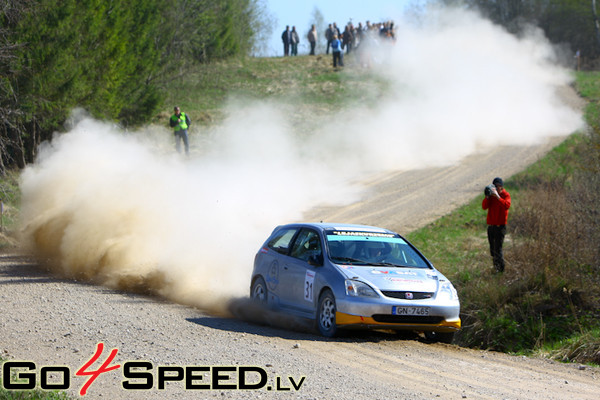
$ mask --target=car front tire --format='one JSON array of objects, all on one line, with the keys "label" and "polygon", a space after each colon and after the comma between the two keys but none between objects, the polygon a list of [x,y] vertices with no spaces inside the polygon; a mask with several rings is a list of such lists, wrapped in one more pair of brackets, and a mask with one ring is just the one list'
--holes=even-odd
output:
[{"label": "car front tire", "polygon": [[336,304],[334,295],[330,290],[326,290],[319,298],[317,317],[317,327],[322,336],[331,337],[335,336],[337,332],[336,319]]},{"label": "car front tire", "polygon": [[251,298],[256,301],[265,304],[267,303],[268,296],[268,292],[267,287],[263,278],[259,276],[254,281],[251,288]]}]

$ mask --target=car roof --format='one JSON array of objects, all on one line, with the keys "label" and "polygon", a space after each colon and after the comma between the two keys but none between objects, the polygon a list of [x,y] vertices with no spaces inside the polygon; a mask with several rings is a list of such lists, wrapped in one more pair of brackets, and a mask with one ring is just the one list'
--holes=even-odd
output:
[{"label": "car roof", "polygon": [[296,223],[284,225],[280,226],[280,228],[289,227],[309,227],[314,228],[321,231],[328,230],[353,231],[356,232],[366,232],[383,233],[387,233],[396,234],[396,232],[383,228],[373,226],[356,224],[340,223],[311,222],[310,222],[305,222],[301,223]]}]

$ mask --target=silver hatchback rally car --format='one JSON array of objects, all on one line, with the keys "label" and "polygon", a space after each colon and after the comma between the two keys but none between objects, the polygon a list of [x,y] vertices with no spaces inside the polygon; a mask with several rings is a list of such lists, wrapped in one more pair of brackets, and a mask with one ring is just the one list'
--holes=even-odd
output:
[{"label": "silver hatchback rally car", "polygon": [[323,336],[333,337],[339,328],[355,328],[423,331],[428,339],[450,343],[455,332],[461,328],[460,305],[457,292],[449,280],[440,272],[410,243],[400,235],[389,230],[372,226],[326,223],[300,223],[277,226],[255,256],[250,292],[252,298],[278,310],[297,316],[315,320],[318,329]]}]

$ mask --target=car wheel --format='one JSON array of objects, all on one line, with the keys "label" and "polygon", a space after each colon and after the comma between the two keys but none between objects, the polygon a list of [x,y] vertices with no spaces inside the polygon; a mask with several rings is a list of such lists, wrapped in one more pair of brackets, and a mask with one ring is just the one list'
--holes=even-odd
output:
[{"label": "car wheel", "polygon": [[317,326],[320,333],[326,337],[333,337],[337,333],[336,318],[336,306],[334,294],[329,290],[325,290],[319,298],[317,317]]},{"label": "car wheel", "polygon": [[450,344],[452,343],[454,336],[454,332],[440,332],[428,331],[430,332],[425,332],[425,336],[427,340],[436,342],[440,342]]},{"label": "car wheel", "polygon": [[251,298],[256,301],[262,303],[267,303],[268,294],[267,287],[263,278],[259,276],[254,281],[251,288]]}]

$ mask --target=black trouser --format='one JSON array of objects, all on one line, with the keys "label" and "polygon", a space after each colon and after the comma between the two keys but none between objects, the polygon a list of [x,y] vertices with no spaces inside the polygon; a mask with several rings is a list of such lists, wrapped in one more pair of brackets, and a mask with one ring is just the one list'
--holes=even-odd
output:
[{"label": "black trouser", "polygon": [[334,51],[332,52],[333,56],[333,66],[336,67],[339,65],[339,66],[343,66],[343,55],[342,51]]},{"label": "black trouser", "polygon": [[488,232],[488,239],[490,246],[490,253],[493,259],[494,266],[498,272],[503,272],[505,267],[505,262],[503,256],[503,250],[502,250],[504,238],[506,234],[506,225],[488,225],[487,234]]}]

